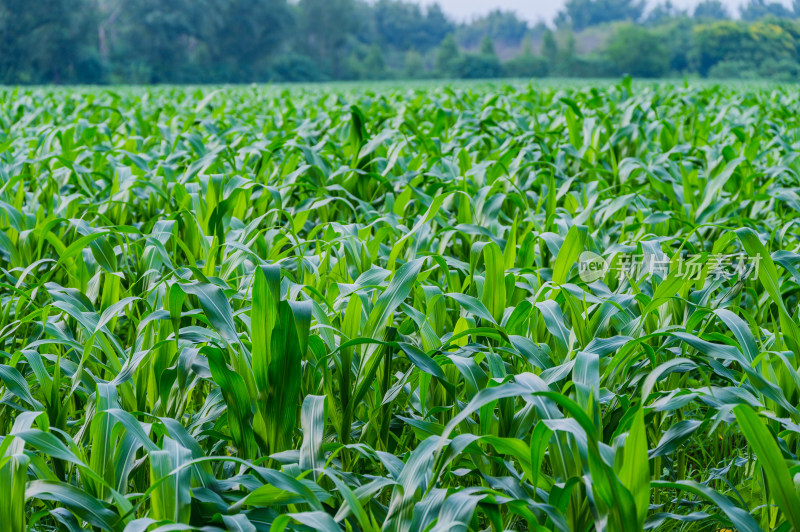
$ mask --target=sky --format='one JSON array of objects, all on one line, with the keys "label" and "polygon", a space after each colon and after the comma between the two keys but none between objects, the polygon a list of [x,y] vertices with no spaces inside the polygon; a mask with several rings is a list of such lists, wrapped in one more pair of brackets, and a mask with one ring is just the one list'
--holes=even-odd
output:
[{"label": "sky", "polygon": [[[439,3],[445,12],[449,14],[459,21],[468,21],[475,17],[483,15],[496,8],[514,11],[522,18],[534,23],[540,20],[548,22],[552,21],[557,13],[561,10],[566,0],[415,0],[424,5]],[[722,0],[732,14],[738,13],[738,7],[747,0]],[[673,4],[683,9],[687,8],[692,9],[700,0],[673,0]],[[648,5],[655,5],[660,0],[648,0]],[[789,0],[781,0],[784,4],[789,5]]]}]

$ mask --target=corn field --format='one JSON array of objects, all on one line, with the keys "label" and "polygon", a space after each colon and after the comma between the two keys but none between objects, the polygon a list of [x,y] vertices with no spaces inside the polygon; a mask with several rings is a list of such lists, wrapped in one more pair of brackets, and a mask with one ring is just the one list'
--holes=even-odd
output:
[{"label": "corn field", "polygon": [[626,81],[598,86],[466,84],[449,87],[401,85],[306,87],[4,89],[0,104],[0,525],[1,531],[467,531],[800,530],[800,195],[800,105],[795,87],[641,84]]}]

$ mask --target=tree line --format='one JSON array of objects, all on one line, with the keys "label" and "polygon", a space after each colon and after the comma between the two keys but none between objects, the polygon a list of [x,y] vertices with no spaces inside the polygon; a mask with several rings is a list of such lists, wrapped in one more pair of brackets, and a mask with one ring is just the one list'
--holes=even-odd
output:
[{"label": "tree line", "polygon": [[720,0],[704,0],[691,11],[678,9],[668,1],[648,10],[643,0],[568,0],[552,25],[527,23],[512,12],[498,10],[461,24],[446,15],[437,3],[426,7],[403,0],[40,0],[0,0],[0,84],[70,83],[202,83],[384,79],[436,77],[465,78],[569,76],[600,77],[628,74],[636,76],[691,76],[798,79],[800,72],[800,0],[795,0],[791,8],[770,0],[751,0],[732,14]]}]

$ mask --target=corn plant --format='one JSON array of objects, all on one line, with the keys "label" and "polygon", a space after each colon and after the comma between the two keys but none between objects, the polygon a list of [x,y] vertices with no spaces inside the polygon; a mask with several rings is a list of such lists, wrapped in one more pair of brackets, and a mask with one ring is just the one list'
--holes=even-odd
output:
[{"label": "corn plant", "polygon": [[203,531],[696,530],[800,530],[800,409],[800,228],[800,107],[793,87],[636,84],[626,81],[594,87],[577,85],[337,86],[304,87],[5,89],[0,98],[0,526],[1,530]]}]

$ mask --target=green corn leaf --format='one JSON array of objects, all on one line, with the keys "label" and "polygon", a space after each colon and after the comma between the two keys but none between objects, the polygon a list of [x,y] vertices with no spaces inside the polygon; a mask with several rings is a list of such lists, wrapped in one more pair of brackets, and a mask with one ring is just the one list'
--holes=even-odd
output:
[{"label": "green corn leaf", "polygon": [[755,233],[750,228],[740,228],[736,233],[747,253],[753,258],[758,259],[758,278],[762,285],[778,308],[779,315],[782,332],[787,345],[793,352],[796,358],[800,360],[800,328],[788,313],[784,304],[779,282],[779,275],[770,255]]},{"label": "green corn leaf", "polygon": [[275,326],[277,315],[277,307],[280,300],[280,266],[262,266],[255,269],[253,287],[253,304],[251,318],[252,360],[254,377],[259,390],[263,394],[269,394],[269,385],[268,370],[271,354],[270,349],[272,332]]},{"label": "green corn leaf", "polygon": [[726,515],[730,522],[737,530],[749,532],[757,532],[762,530],[748,512],[737,506],[729,499],[708,487],[693,481],[680,481],[674,482],[658,480],[651,483],[655,487],[659,488],[680,490],[689,492],[697,496],[705,498],[713,503]]},{"label": "green corn leaf", "polygon": [[300,468],[316,470],[321,468],[323,459],[322,448],[322,444],[325,428],[325,396],[316,396],[308,395],[303,401],[301,412],[301,424],[303,432],[303,442],[300,451]]},{"label": "green corn leaf", "polygon": [[[155,520],[167,520],[171,522],[188,524],[191,516],[191,496],[189,487],[190,469],[180,468],[192,458],[190,452],[171,438],[165,438],[163,442],[163,450],[149,452],[151,480],[154,484],[161,481],[151,495],[151,512]],[[172,473],[175,469],[179,469],[177,473]],[[169,477],[165,480],[161,480],[165,477]]]},{"label": "green corn leaf", "polygon": [[27,531],[26,520],[26,482],[27,478],[26,471],[29,461],[28,457],[23,454],[18,454],[6,458],[0,468],[0,484],[4,489],[4,495],[0,500],[0,523],[11,532],[23,532]]},{"label": "green corn leaf", "polygon": [[239,450],[244,456],[251,457],[255,456],[256,446],[252,428],[252,414],[249,395],[243,377],[228,368],[220,349],[205,346],[201,351],[208,359],[208,365],[214,380],[221,389],[228,411],[228,422],[232,437]]},{"label": "green corn leaf", "polygon": [[648,458],[648,448],[646,430],[644,419],[644,410],[640,408],[634,417],[625,442],[624,455],[624,461],[620,473],[620,480],[632,495],[635,502],[639,528],[643,528],[650,501],[650,468]]},{"label": "green corn leaf", "polygon": [[482,302],[485,307],[493,318],[495,323],[501,323],[506,306],[506,293],[503,255],[498,245],[493,242],[491,242],[483,246],[483,250],[484,263],[486,271],[483,289]]},{"label": "green corn leaf", "polygon": [[389,317],[409,295],[413,287],[414,282],[419,274],[424,261],[420,258],[402,265],[395,273],[388,286],[379,297],[369,315],[367,326],[363,333],[365,337],[376,339],[376,335],[387,323]]},{"label": "green corn leaf", "polygon": [[28,483],[25,493],[25,500],[36,499],[54,502],[68,509],[82,520],[104,531],[119,531],[119,522],[120,516],[110,509],[102,502],[71,485],[60,482],[47,480],[36,480]]},{"label": "green corn leaf", "polygon": [[747,443],[752,447],[765,474],[772,496],[786,519],[794,529],[800,529],[800,500],[794,483],[779,447],[770,433],[754,411],[746,405],[741,405],[732,409],[741,429],[747,439]]},{"label": "green corn leaf", "polygon": [[294,313],[289,303],[283,300],[278,306],[279,311],[272,337],[270,348],[271,356],[268,372],[269,386],[270,392],[267,399],[268,425],[271,452],[282,451],[289,447],[298,414],[300,404],[300,382],[302,354]]},{"label": "green corn leaf", "polygon": [[585,246],[586,231],[578,226],[572,226],[569,230],[559,251],[553,269],[553,282],[557,285],[561,285],[565,283],[570,270],[577,261]]}]

